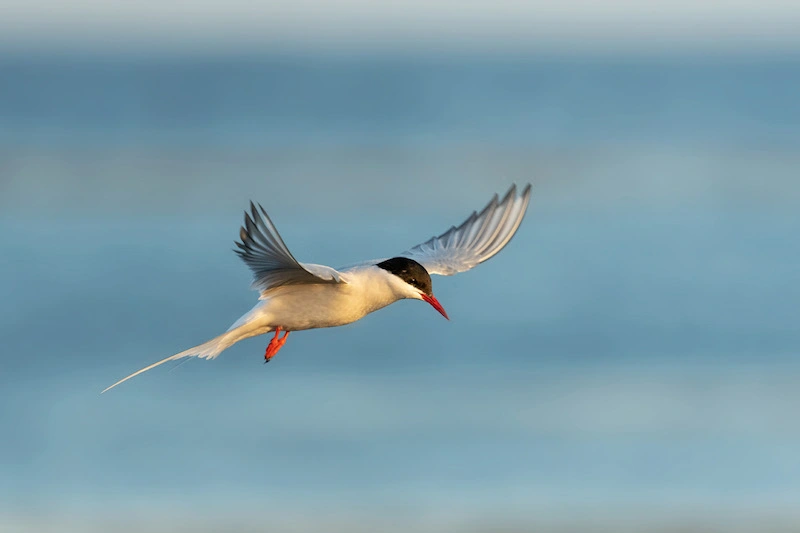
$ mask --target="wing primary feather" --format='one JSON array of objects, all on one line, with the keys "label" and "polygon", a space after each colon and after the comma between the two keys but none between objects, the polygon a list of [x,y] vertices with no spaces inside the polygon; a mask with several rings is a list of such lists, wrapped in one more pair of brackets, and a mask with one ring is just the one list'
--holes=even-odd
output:
[{"label": "wing primary feather", "polygon": [[305,265],[297,260],[289,250],[263,206],[250,201],[249,210],[245,210],[243,224],[239,232],[240,242],[236,242],[235,252],[252,270],[254,278],[252,287],[262,291],[262,298],[270,289],[289,284],[344,283],[339,273],[332,268],[321,265]]},{"label": "wing primary feather", "polygon": [[529,200],[530,185],[528,185],[524,191],[521,197],[515,199],[515,202],[508,208],[508,215],[505,219],[502,225],[502,229],[498,231],[496,236],[490,244],[483,250],[484,260],[489,258],[501,250],[512,239],[523,219]]},{"label": "wing primary feather", "polygon": [[[512,185],[508,192],[492,214],[493,225],[489,226],[495,228],[481,240],[482,245],[476,249],[476,254],[482,254],[486,249],[490,247],[493,242],[501,231],[510,213],[509,206],[512,198],[512,194],[516,194],[516,186]],[[496,215],[498,216],[498,220],[494,221]]]},{"label": "wing primary feather", "polygon": [[529,203],[531,187],[528,183],[520,195],[514,183],[501,199],[496,193],[480,212],[474,211],[458,227],[454,226],[442,234],[412,248],[402,255],[419,261],[431,274],[449,275],[467,270],[489,259],[501,250],[511,239],[516,232],[524,217]]},{"label": "wing primary feather", "polygon": [[483,234],[490,222],[493,214],[497,207],[499,195],[495,194],[489,204],[483,209],[478,217],[481,221],[477,229],[473,240],[470,244],[470,248],[471,248],[482,239]]}]

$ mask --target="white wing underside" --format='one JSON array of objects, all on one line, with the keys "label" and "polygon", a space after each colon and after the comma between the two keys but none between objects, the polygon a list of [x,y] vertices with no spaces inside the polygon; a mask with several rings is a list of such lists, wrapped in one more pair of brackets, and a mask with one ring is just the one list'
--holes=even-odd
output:
[{"label": "white wing underside", "polygon": [[236,252],[251,269],[254,276],[252,287],[261,291],[263,297],[267,291],[285,285],[300,284],[347,283],[338,271],[328,266],[298,262],[291,253],[264,209],[259,204],[258,209],[251,201],[249,213],[245,212],[244,226],[240,229],[240,242],[236,242]]},{"label": "white wing underside", "polygon": [[514,184],[499,202],[497,194],[480,213],[474,212],[458,227],[454,226],[442,234],[412,248],[400,255],[414,260],[423,265],[429,274],[450,275],[466,271],[494,256],[508,244],[522,222],[530,199],[531,187],[529,183],[519,196]]}]

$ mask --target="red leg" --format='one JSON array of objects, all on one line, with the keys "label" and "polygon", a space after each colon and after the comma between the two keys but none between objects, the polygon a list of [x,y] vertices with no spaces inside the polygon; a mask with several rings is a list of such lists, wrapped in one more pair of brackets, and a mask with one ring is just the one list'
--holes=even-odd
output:
[{"label": "red leg", "polygon": [[270,361],[272,357],[274,357],[285,343],[288,337],[289,331],[285,331],[283,336],[279,338],[279,335],[283,328],[279,326],[275,330],[275,334],[268,345],[266,349],[265,356],[265,363]]}]

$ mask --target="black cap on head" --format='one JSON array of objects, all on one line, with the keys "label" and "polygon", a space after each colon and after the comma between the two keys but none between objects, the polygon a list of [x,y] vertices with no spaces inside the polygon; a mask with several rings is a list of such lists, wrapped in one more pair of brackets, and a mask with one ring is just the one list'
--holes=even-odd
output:
[{"label": "black cap on head", "polygon": [[399,277],[428,296],[432,296],[432,284],[430,276],[424,267],[414,260],[403,257],[395,257],[377,264],[381,268]]}]

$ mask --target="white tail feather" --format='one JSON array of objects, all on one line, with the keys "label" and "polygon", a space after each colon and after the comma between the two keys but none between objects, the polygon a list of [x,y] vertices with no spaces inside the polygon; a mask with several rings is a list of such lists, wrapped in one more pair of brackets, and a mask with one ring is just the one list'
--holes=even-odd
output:
[{"label": "white tail feather", "polygon": [[208,359],[213,359],[226,349],[240,340],[269,331],[272,328],[261,328],[257,331],[253,331],[249,324],[246,323],[219,336],[204,343],[168,357],[143,368],[120,380],[103,390],[101,394],[113,388],[130,379],[170,361],[188,357],[196,357]]}]

